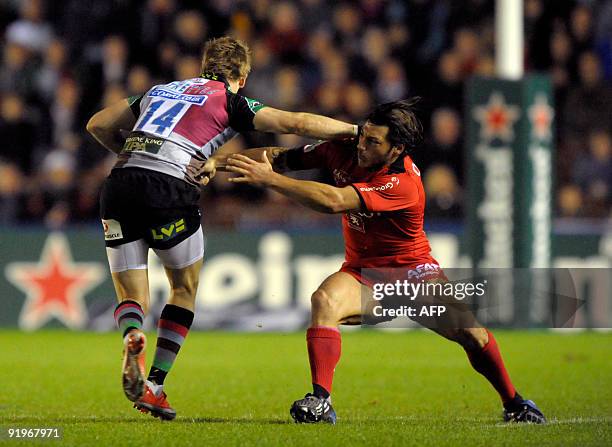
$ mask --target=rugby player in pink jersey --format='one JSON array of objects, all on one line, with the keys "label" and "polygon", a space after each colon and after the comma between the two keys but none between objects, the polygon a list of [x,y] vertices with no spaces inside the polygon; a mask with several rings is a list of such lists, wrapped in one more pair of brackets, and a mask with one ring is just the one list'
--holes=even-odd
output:
[{"label": "rugby player in pink jersey", "polygon": [[[377,106],[368,117],[357,140],[331,141],[289,149],[285,148],[250,149],[242,154],[231,155],[228,159],[213,157],[205,170],[210,171],[217,166],[239,175],[229,180],[235,183],[247,183],[275,190],[312,209],[327,213],[343,213],[342,221],[346,259],[340,270],[327,278],[311,296],[312,312],[311,323],[306,335],[313,391],[292,404],[290,414],[296,422],[336,422],[336,414],[331,404],[331,397],[333,375],[341,354],[341,335],[338,329],[339,324],[357,324],[367,315],[363,306],[364,288],[371,295],[371,282],[363,271],[397,269],[415,280],[446,282],[446,277],[435,259],[431,256],[429,243],[423,228],[425,197],[420,171],[409,155],[420,143],[421,125],[414,112],[412,101],[398,101]],[[492,333],[468,319],[468,325],[426,326],[463,347],[473,368],[487,379],[498,393],[504,407],[503,414],[506,421],[544,423],[545,417],[533,402],[522,398],[515,388],[507,372],[498,346]],[[307,169],[323,168],[334,181],[333,185],[290,178],[274,171]]]},{"label": "rugby player in pink jersey", "polygon": [[[187,335],[193,320],[196,292],[204,248],[199,209],[199,187],[208,181],[197,177],[206,161],[224,144],[239,132],[255,130],[266,132],[289,133],[320,139],[356,136],[357,126],[314,114],[288,112],[264,106],[261,102],[239,95],[237,91],[245,85],[251,66],[249,49],[245,43],[227,36],[208,41],[203,54],[201,77],[154,86],[144,94],[129,98],[96,113],[87,124],[87,130],[106,148],[118,154],[117,162],[101,189],[100,210],[109,264],[119,304],[113,314],[124,338],[124,352],[122,378],[125,395],[138,409],[164,419],[174,419],[177,413],[170,405],[163,390],[164,381]],[[158,255],[165,268],[171,289],[170,297],[159,318],[156,352],[149,374],[145,375],[145,336],[142,330],[143,320],[148,311],[149,295],[147,260],[150,247]]]}]

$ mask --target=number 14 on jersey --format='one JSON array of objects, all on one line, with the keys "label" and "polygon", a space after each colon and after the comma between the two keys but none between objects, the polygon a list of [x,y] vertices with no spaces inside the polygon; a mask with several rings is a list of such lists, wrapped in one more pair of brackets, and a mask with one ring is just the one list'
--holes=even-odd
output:
[{"label": "number 14 on jersey", "polygon": [[158,100],[150,103],[145,112],[140,118],[136,124],[134,130],[142,131],[151,134],[161,137],[167,137],[172,131],[189,108],[190,104],[176,101],[162,100]]}]

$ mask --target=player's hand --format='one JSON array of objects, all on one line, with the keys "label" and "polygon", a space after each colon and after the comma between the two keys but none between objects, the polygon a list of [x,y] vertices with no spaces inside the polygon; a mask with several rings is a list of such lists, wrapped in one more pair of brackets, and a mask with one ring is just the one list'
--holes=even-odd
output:
[{"label": "player's hand", "polygon": [[359,141],[360,135],[361,135],[363,126],[361,125],[354,125],[356,129],[356,134],[352,136],[348,137],[342,137],[334,140],[342,143],[345,144],[357,143]]},{"label": "player's hand", "polygon": [[209,158],[201,169],[199,173],[197,174],[196,178],[202,186],[206,186],[214,177],[216,173],[216,159],[212,158]]},{"label": "player's hand", "polygon": [[228,171],[241,175],[227,179],[233,183],[247,183],[261,187],[266,186],[267,183],[274,174],[273,168],[267,155],[267,151],[263,151],[261,159],[259,162],[243,155],[239,154],[235,154],[228,158],[226,169]]}]

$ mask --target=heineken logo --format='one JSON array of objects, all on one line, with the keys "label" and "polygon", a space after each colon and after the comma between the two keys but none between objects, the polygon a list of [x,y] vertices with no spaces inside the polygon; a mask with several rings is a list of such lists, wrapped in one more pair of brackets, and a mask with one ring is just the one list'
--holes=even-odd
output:
[{"label": "heineken logo", "polygon": [[468,92],[470,101],[468,143],[470,151],[470,172],[472,200],[470,206],[472,257],[475,267],[549,267],[551,255],[551,203],[553,168],[551,147],[555,113],[550,94],[550,80],[543,76],[534,75],[518,81],[478,79],[471,83]]},{"label": "heineken logo", "polygon": [[528,109],[528,114],[531,125],[532,133],[533,137],[540,141],[549,141],[552,137],[552,123],[554,116],[554,110],[549,104],[547,95],[540,93],[535,96],[534,102]]},{"label": "heineken logo", "polygon": [[489,98],[488,103],[474,108],[473,117],[480,123],[480,139],[485,142],[489,143],[497,139],[507,142],[512,142],[514,138],[514,125],[520,116],[520,111],[518,106],[507,104],[504,97],[500,92],[494,91]]},{"label": "heineken logo", "polygon": [[514,183],[513,154],[511,146],[505,144],[498,148],[494,143],[513,143],[515,137],[514,132],[514,126],[520,115],[520,109],[517,105],[509,104],[502,93],[498,91],[492,91],[485,103],[475,106],[472,112],[472,116],[479,124],[478,142],[474,154],[476,159],[482,168],[484,176],[481,180],[483,185],[483,195],[476,211],[478,217],[482,225],[483,253],[479,263],[480,267],[487,266],[511,267],[513,263],[513,204],[514,196],[513,191]]},{"label": "heineken logo", "polygon": [[549,267],[551,252],[550,242],[551,228],[551,186],[552,168],[551,153],[548,148],[535,145],[529,148],[528,154],[531,162],[532,170],[531,183],[532,181],[532,200],[529,212],[532,224],[531,258],[530,267]]},{"label": "heineken logo", "polygon": [[513,153],[510,147],[495,149],[485,145],[478,145],[475,150],[475,157],[482,166],[484,175],[483,184],[484,194],[477,206],[476,211],[482,225],[483,256],[479,263],[478,267],[513,267],[513,206],[514,196],[513,192],[514,184]]},{"label": "heineken logo", "polygon": [[85,304],[85,295],[103,281],[106,276],[105,268],[97,262],[77,262],[73,260],[70,244],[64,233],[51,233],[47,238],[37,261],[20,261],[8,263],[5,270],[6,278],[25,295],[24,302],[19,319],[20,328],[28,330],[35,330],[43,326],[52,319],[57,319],[69,328],[81,328],[87,323],[87,310]]}]

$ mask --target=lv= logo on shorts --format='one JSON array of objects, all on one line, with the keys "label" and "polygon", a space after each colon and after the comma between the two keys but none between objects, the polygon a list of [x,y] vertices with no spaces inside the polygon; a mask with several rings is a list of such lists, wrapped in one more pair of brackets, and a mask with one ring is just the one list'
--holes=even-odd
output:
[{"label": "lv= logo on shorts", "polygon": [[157,228],[151,229],[153,240],[167,241],[175,237],[186,229],[185,222],[183,218],[169,224],[164,225]]}]

